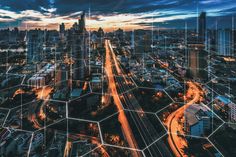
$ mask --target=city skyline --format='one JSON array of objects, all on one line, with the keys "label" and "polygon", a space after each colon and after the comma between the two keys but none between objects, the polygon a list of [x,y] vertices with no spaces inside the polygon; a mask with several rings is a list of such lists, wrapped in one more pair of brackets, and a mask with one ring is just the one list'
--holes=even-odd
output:
[{"label": "city skyline", "polygon": [[236,2],[232,0],[223,1],[221,0],[210,0],[188,1],[184,0],[178,1],[168,1],[164,0],[158,1],[149,0],[145,2],[141,0],[135,1],[132,0],[128,1],[122,0],[118,2],[115,2],[103,0],[97,1],[93,0],[87,1],[82,0],[69,2],[61,0],[49,0],[45,1],[37,0],[31,0],[23,2],[21,1],[14,1],[2,0],[0,7],[0,29],[18,27],[21,29],[32,29],[37,28],[46,29],[54,29],[58,30],[58,26],[61,22],[65,23],[66,29],[70,28],[77,19],[78,15],[80,15],[82,11],[86,11],[87,20],[86,27],[91,30],[96,30],[100,27],[104,28],[105,31],[112,31],[121,28],[125,30],[142,29],[181,29],[185,28],[185,24],[187,24],[189,28],[197,28],[197,18],[199,13],[203,11],[207,12],[208,20],[207,28],[228,28],[233,29],[235,22],[234,18],[236,11]]},{"label": "city skyline", "polygon": [[104,0],[9,0],[0,0],[0,157],[157,157],[229,157],[236,156],[236,43],[235,15],[236,7],[234,0],[201,0],[197,1],[177,0],[170,1],[164,0],[122,0],[118,1]]}]

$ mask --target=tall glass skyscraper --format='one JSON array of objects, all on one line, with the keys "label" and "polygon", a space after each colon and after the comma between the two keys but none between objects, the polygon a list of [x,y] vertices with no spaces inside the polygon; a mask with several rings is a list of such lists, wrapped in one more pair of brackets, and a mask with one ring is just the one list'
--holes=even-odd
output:
[{"label": "tall glass skyscraper", "polygon": [[233,51],[232,36],[232,31],[229,29],[219,29],[217,32],[217,53],[218,55],[227,56],[231,56]]},{"label": "tall glass skyscraper", "polygon": [[200,42],[204,43],[206,38],[206,12],[201,12],[201,13],[198,19],[198,37]]}]

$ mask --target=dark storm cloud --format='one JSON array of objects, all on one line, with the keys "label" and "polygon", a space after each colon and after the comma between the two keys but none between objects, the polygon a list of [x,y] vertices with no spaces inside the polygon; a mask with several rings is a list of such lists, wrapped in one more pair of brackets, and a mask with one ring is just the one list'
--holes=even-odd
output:
[{"label": "dark storm cloud", "polygon": [[25,21],[42,21],[42,19],[37,17],[23,17],[18,20]]},{"label": "dark storm cloud", "polygon": [[78,0],[70,0],[68,3],[68,0],[55,0],[54,7],[57,8],[57,13],[59,14],[66,15],[64,14],[72,13],[79,10],[87,10],[90,8],[93,13],[103,14],[112,13],[137,13],[148,12],[160,9],[167,9],[181,5],[181,1],[173,1],[171,4],[169,1],[165,0],[153,1],[155,0]]},{"label": "dark storm cloud", "polygon": [[5,19],[13,19],[9,16],[4,16],[0,15],[0,18]]},{"label": "dark storm cloud", "polygon": [[19,11],[30,10],[35,10],[39,11],[41,10],[40,7],[49,8],[50,6],[50,2],[47,0],[0,0],[0,9],[1,7],[4,8],[8,8],[8,10],[19,12]]}]

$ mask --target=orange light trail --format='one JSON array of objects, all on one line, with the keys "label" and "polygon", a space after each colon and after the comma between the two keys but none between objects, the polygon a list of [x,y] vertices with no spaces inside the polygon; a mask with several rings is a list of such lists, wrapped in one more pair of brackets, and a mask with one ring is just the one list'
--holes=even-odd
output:
[{"label": "orange light trail", "polygon": [[[121,124],[122,130],[127,141],[129,146],[136,149],[138,148],[138,146],[135,139],[131,129],[129,123],[123,110],[123,108],[119,97],[118,92],[116,88],[114,76],[112,68],[112,64],[111,57],[112,56],[112,59],[115,60],[114,55],[114,53],[112,54],[112,50],[111,46],[110,41],[106,40],[105,42],[106,54],[106,62],[105,67],[108,77],[109,86],[111,90],[112,95],[114,99],[114,103],[115,103],[118,109],[119,113],[118,119]],[[140,154],[138,152],[134,151],[133,152],[133,156],[140,156]],[[117,62],[115,61],[115,64],[118,66]],[[120,72],[122,71],[117,71]]]}]

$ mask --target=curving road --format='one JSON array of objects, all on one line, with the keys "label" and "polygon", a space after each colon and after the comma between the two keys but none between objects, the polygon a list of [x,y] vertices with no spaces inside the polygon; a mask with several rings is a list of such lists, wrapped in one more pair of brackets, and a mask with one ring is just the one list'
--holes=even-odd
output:
[{"label": "curving road", "polygon": [[169,135],[168,138],[168,142],[170,146],[170,147],[175,155],[175,156],[179,157],[184,156],[182,157],[187,157],[187,156],[183,150],[184,147],[187,147],[187,144],[186,140],[178,136],[177,134],[178,130],[182,135],[182,125],[179,125],[178,120],[178,119],[183,117],[185,109],[189,107],[191,105],[200,101],[201,100],[201,96],[203,93],[201,89],[199,87],[197,83],[191,82],[187,82],[188,88],[189,86],[186,96],[186,98],[192,98],[186,104],[174,112],[173,112],[168,116],[166,121],[165,124],[167,126]]}]

